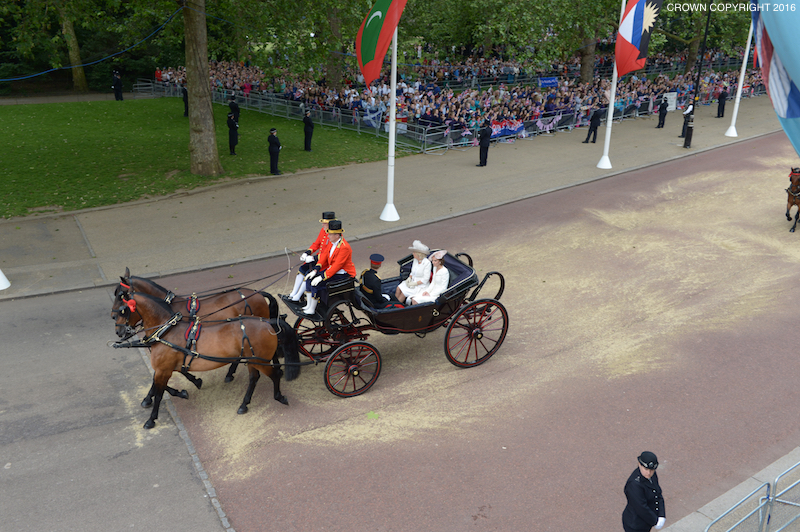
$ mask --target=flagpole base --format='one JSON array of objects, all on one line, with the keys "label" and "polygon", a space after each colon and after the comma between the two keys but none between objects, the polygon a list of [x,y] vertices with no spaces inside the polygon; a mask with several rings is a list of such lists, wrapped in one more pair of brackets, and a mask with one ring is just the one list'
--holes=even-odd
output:
[{"label": "flagpole base", "polygon": [[725,134],[726,137],[738,137],[737,131],[735,127],[736,126],[731,125],[728,129]]},{"label": "flagpole base", "polygon": [[398,213],[393,203],[387,203],[384,208],[379,218],[384,221],[398,221],[400,218]]},{"label": "flagpole base", "polygon": [[612,169],[612,166],[609,158],[607,155],[603,155],[597,165],[597,168],[604,169]]},{"label": "flagpole base", "polygon": [[1,269],[0,271],[0,290],[2,290],[6,289],[10,287],[10,283],[3,273]]}]

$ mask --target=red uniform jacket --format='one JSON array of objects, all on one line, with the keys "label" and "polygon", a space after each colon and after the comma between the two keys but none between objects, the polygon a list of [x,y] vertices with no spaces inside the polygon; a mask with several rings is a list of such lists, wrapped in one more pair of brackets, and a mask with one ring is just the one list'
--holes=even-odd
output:
[{"label": "red uniform jacket", "polygon": [[329,240],[328,235],[324,227],[320,231],[320,232],[317,238],[308,249],[309,250],[309,254],[313,254],[314,252],[319,251],[321,255],[323,252],[327,252],[329,244],[330,244]]},{"label": "red uniform jacket", "polygon": [[331,256],[330,249],[325,250],[320,253],[317,266],[322,274],[325,281],[334,275],[340,270],[345,270],[348,275],[355,277],[356,273],[355,267],[352,261],[352,250],[349,244],[342,238],[334,245],[334,250]]}]

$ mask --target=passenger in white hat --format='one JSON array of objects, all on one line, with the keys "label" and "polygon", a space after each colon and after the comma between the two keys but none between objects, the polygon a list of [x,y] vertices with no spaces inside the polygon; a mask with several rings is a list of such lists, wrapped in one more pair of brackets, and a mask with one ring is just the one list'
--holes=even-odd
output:
[{"label": "passenger in white hat", "polygon": [[407,279],[399,284],[395,293],[396,298],[402,303],[405,303],[406,299],[414,296],[425,290],[428,286],[431,279],[432,265],[427,256],[429,252],[429,248],[418,240],[415,240],[409,249],[412,251],[414,258],[410,275]]},{"label": "passenger in white hat", "polygon": [[433,277],[431,283],[417,295],[416,294],[410,302],[415,305],[422,303],[435,301],[443,293],[447,290],[450,280],[449,271],[444,265],[444,258],[446,254],[446,250],[441,250],[429,255],[433,266]]}]

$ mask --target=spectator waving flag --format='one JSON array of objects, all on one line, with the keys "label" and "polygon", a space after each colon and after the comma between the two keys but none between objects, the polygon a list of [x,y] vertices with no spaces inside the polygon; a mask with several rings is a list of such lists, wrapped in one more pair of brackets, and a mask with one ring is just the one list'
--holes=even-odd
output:
[{"label": "spectator waving flag", "polygon": [[[757,55],[768,94],[781,124],[799,156],[800,154],[800,91],[797,85],[800,80],[800,52],[798,48],[797,28],[800,23],[800,11],[774,13],[766,11],[752,10],[752,17]],[[752,4],[764,4],[763,0]]]},{"label": "spectator waving flag", "polygon": [[615,48],[616,61],[618,76],[622,77],[629,72],[643,68],[646,61],[651,31],[662,4],[664,0],[630,0],[625,9],[619,28]]},{"label": "spectator waving flag", "polygon": [[408,0],[376,0],[372,8],[363,20],[356,37],[356,51],[358,63],[365,80],[367,87],[375,79],[379,77],[383,62],[404,8]]}]

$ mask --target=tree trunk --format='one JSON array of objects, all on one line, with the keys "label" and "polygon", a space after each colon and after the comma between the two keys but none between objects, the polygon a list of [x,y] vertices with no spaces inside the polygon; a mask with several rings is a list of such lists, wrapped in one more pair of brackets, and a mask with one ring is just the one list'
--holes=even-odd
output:
[{"label": "tree trunk", "polygon": [[698,37],[689,42],[686,64],[684,74],[692,73],[695,67],[700,45],[700,38]]},{"label": "tree trunk", "polygon": [[[341,87],[342,79],[342,63],[344,55],[330,51],[327,56],[326,67],[326,82],[328,86],[337,90]],[[336,46],[330,46],[331,51],[339,47],[342,40],[341,29],[341,21],[339,17],[338,8],[331,8],[328,15],[331,33],[332,37],[331,42],[336,44]]]},{"label": "tree trunk", "polygon": [[[194,0],[192,9],[183,9],[185,32],[185,59],[189,110],[190,140],[189,146],[190,156],[190,170],[192,174],[204,176],[220,176],[224,171],[220,162],[216,140],[216,134],[209,80],[208,52],[207,47],[207,30],[205,14],[205,0]],[[180,5],[184,5],[181,0]]]},{"label": "tree trunk", "polygon": [[72,67],[73,87],[76,92],[86,93],[89,90],[82,64],[79,47],[72,20],[68,17],[65,8],[61,5],[57,5],[63,34],[67,45],[70,63]]},{"label": "tree trunk", "polygon": [[583,39],[579,53],[581,61],[580,76],[581,83],[592,83],[594,78],[595,48],[596,50],[596,39],[591,37]]}]

